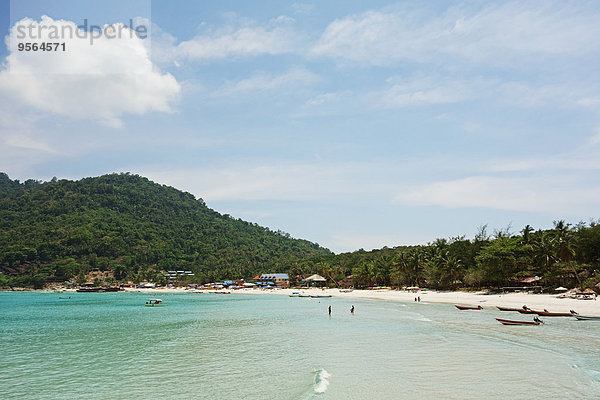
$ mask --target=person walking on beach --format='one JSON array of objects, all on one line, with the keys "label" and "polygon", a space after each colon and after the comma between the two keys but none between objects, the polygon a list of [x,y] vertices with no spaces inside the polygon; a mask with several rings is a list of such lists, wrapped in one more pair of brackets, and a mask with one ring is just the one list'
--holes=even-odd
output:
[{"label": "person walking on beach", "polygon": [[350,310],[351,314],[354,314],[354,306],[352,305]]},{"label": "person walking on beach", "polygon": [[331,304],[328,308],[328,312],[331,317],[332,309]]}]

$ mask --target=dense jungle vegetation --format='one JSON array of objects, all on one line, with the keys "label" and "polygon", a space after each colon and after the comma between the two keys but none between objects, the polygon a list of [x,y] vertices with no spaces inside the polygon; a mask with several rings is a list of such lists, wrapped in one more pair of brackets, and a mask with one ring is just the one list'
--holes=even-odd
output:
[{"label": "dense jungle vegetation", "polygon": [[524,278],[538,276],[535,285],[551,288],[558,286],[596,287],[600,280],[600,224],[596,221],[571,225],[561,220],[555,221],[553,229],[535,230],[528,225],[515,234],[508,228],[488,234],[484,225],[474,239],[459,237],[438,240],[423,246],[402,246],[368,251],[360,250],[336,255],[314,243],[292,238],[284,232],[271,230],[212,210],[194,196],[131,174],[113,174],[73,181],[54,179],[48,182],[29,180],[21,183],[0,172],[0,287],[21,286],[41,287],[48,282],[69,280],[83,284],[87,272],[93,268],[111,272],[111,284],[128,281],[165,283],[164,272],[168,270],[192,270],[196,275],[187,282],[205,283],[224,279],[249,278],[260,272],[288,272],[292,278],[305,274],[318,273],[328,278],[331,285],[351,284],[357,287],[380,286],[426,286],[437,289],[496,287],[519,285]]},{"label": "dense jungle vegetation", "polygon": [[[536,286],[549,290],[561,286],[599,289],[600,275],[600,224],[594,220],[588,224],[580,223],[573,226],[561,220],[554,222],[554,229],[536,230],[528,225],[515,235],[509,227],[489,235],[485,226],[479,228],[479,232],[472,241],[462,236],[449,239],[438,239],[428,245],[377,249],[369,252],[363,250],[335,255],[325,255],[312,257],[287,265],[292,274],[315,271],[335,282],[351,281],[356,287],[381,286],[424,286],[436,289],[481,288],[497,288],[509,286]],[[534,282],[526,282],[528,278],[536,278]]]},{"label": "dense jungle vegetation", "polygon": [[46,281],[84,280],[84,274],[92,268],[112,271],[115,281],[161,281],[165,270],[193,270],[196,280],[213,281],[227,277],[247,277],[259,271],[272,270],[290,260],[315,255],[330,254],[328,250],[308,241],[295,239],[283,232],[275,231],[219,213],[207,207],[203,200],[170,187],[154,183],[145,178],[129,174],[113,174],[73,181],[53,179],[44,183],[30,179],[22,183],[12,180],[5,174],[0,174],[0,273],[0,286],[42,286]]}]

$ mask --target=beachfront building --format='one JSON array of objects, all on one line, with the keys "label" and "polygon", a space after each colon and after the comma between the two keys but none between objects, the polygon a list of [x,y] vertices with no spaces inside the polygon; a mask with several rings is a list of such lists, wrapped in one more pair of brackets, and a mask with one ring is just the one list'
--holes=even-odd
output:
[{"label": "beachfront building", "polygon": [[165,276],[170,284],[177,284],[179,280],[184,277],[193,277],[195,274],[191,271],[182,270],[178,270],[178,271],[173,270],[171,271],[167,271],[166,275]]},{"label": "beachfront building", "polygon": [[306,282],[307,286],[323,287],[326,285],[327,279],[317,274],[314,274],[302,280]]},{"label": "beachfront building", "polygon": [[263,283],[273,282],[274,286],[285,287],[289,287],[289,275],[284,273],[272,273],[268,274],[261,274],[259,280]]}]

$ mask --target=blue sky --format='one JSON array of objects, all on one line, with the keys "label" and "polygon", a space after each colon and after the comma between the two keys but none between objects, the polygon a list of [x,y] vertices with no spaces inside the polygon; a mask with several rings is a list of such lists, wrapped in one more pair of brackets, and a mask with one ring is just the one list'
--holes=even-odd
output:
[{"label": "blue sky", "polygon": [[0,169],[15,179],[79,178],[114,172],[133,172],[202,197],[212,209],[317,242],[335,252],[429,242],[439,237],[473,236],[481,225],[488,224],[490,232],[510,226],[514,233],[527,224],[543,229],[559,218],[574,223],[600,217],[600,74],[600,4],[591,1],[437,2],[330,1],[326,2],[236,1],[213,2],[171,1],[102,2],[102,10],[85,1],[19,1],[14,4],[2,0],[0,28],[7,37],[12,26],[27,17],[39,24],[81,24],[84,18],[99,25],[126,22],[131,18],[152,28],[151,40],[101,42],[84,48],[73,42],[69,53],[26,57],[4,46],[0,51]]}]

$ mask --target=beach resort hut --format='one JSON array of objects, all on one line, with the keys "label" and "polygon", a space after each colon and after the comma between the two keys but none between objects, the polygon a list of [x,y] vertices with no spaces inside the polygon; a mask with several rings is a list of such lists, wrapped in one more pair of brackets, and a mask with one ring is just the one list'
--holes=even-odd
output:
[{"label": "beach resort hut", "polygon": [[313,274],[305,279],[306,283],[307,281],[307,286],[311,285],[316,286],[325,286],[327,279],[317,274]]}]

